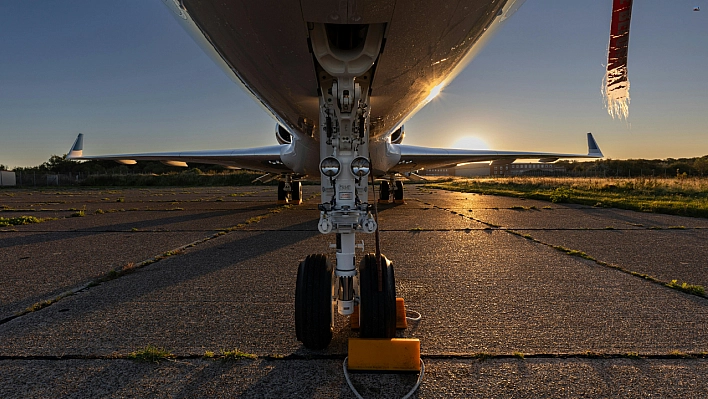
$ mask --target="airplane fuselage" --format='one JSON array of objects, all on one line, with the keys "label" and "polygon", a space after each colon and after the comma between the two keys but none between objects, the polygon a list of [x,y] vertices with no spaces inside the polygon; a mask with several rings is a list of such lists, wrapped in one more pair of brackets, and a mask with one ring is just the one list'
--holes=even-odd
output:
[{"label": "airplane fuselage", "polygon": [[233,2],[210,0],[182,0],[183,8],[170,4],[174,0],[163,0],[180,15],[179,19],[209,54],[216,59],[233,79],[240,83],[276,118],[296,136],[318,138],[316,131],[319,121],[318,91],[321,87],[310,40],[315,24],[325,24],[331,32],[330,37],[338,47],[355,46],[364,26],[381,23],[384,28],[384,42],[373,70],[370,98],[370,136],[373,142],[389,135],[417,110],[430,100],[431,90],[439,90],[450,82],[476,54],[490,35],[523,1],[513,0],[430,1],[412,0],[381,1],[369,0],[330,1],[324,0]]}]

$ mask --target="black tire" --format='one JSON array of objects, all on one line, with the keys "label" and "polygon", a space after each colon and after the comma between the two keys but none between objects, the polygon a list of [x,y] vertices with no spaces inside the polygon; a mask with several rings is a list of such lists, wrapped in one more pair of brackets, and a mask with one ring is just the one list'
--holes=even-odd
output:
[{"label": "black tire", "polygon": [[291,193],[291,197],[292,201],[298,203],[301,201],[302,197],[302,186],[301,182],[297,181],[299,182],[292,182],[291,185],[292,190]]},{"label": "black tire", "polygon": [[395,282],[393,266],[385,256],[381,255],[382,277],[382,290],[378,291],[378,269],[375,254],[367,254],[361,262],[359,270],[360,274],[360,304],[359,308],[360,314],[360,338],[394,338],[396,331],[396,303]]},{"label": "black tire", "polygon": [[307,257],[299,266],[297,277],[295,299],[295,325],[297,339],[302,342],[305,347],[311,349],[325,349],[332,340],[332,305],[331,300],[333,268],[324,254],[314,254]]},{"label": "black tire", "polygon": [[287,196],[288,192],[286,191],[285,190],[285,185],[286,183],[282,181],[281,180],[278,184],[277,198],[279,202],[287,201]]},{"label": "black tire", "polygon": [[380,201],[388,201],[390,198],[390,186],[388,181],[381,181],[380,186],[379,197]]},{"label": "black tire", "polygon": [[393,194],[395,202],[396,201],[403,201],[404,199],[404,193],[403,182],[401,181],[395,181],[395,189]]}]

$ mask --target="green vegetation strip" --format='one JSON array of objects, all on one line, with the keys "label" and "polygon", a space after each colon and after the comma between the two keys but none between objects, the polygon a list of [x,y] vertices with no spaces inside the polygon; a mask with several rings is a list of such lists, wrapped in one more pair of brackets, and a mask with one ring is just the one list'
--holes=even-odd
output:
[{"label": "green vegetation strip", "polygon": [[676,178],[656,179],[646,178],[624,179],[595,178],[512,177],[514,178],[460,179],[425,186],[429,188],[453,191],[497,195],[550,201],[556,203],[569,203],[603,207],[611,207],[639,211],[708,218],[708,178],[700,178],[680,179]]},{"label": "green vegetation strip", "polygon": [[3,227],[19,225],[23,225],[39,223],[50,220],[57,220],[54,218],[39,218],[32,216],[17,216],[19,217],[6,218],[0,217],[0,227]]}]

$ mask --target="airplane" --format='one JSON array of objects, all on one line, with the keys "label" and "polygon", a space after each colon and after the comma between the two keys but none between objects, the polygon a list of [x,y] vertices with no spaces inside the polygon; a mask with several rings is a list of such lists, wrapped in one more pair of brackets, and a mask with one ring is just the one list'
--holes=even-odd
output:
[{"label": "airplane", "polygon": [[[395,336],[396,293],[392,262],[379,252],[362,256],[357,268],[355,250],[362,246],[355,241],[356,233],[376,233],[378,228],[369,190],[377,180],[380,184],[378,201],[404,200],[403,179],[416,180],[415,170],[482,161],[512,162],[517,159],[537,159],[541,162],[553,162],[562,158],[600,158],[604,157],[591,133],[587,134],[588,152],[584,154],[430,148],[402,144],[405,134],[404,123],[427,104],[461,72],[494,34],[525,0],[471,0],[463,2],[444,0],[359,0],[337,1],[313,0],[286,1],[162,0],[178,21],[219,67],[276,119],[275,138],[279,144],[260,148],[87,156],[83,154],[83,134],[79,134],[66,158],[76,160],[112,160],[125,164],[154,159],[176,167],[194,163],[206,163],[266,172],[261,181],[278,179],[278,202],[302,202],[302,181],[307,178],[321,179],[318,230],[323,234],[336,234],[336,253],[333,260],[322,254],[310,254],[298,266],[295,299],[295,334],[307,349],[324,349],[331,341],[335,314],[352,315],[358,308],[361,338],[390,338]],[[441,136],[446,132],[429,132]]]}]

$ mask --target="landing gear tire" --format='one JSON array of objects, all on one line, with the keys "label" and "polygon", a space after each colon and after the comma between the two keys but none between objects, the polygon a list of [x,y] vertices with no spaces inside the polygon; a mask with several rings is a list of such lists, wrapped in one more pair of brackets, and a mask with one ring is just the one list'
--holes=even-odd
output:
[{"label": "landing gear tire", "polygon": [[277,198],[277,203],[280,204],[285,204],[289,203],[287,197],[288,193],[285,189],[286,182],[281,181],[278,183]]},{"label": "landing gear tire", "polygon": [[359,307],[360,315],[360,338],[395,338],[396,326],[396,303],[395,282],[393,266],[385,256],[381,255],[382,277],[382,291],[378,290],[378,269],[375,254],[367,254],[361,262],[360,267],[360,303]]},{"label": "landing gear tire", "polygon": [[307,257],[299,266],[297,277],[295,297],[295,325],[297,339],[302,342],[305,347],[311,349],[325,349],[332,340],[332,284],[333,268],[324,254],[314,254]]},{"label": "landing gear tire", "polygon": [[294,204],[301,204],[302,202],[302,186],[301,182],[297,181],[298,182],[292,182],[291,185],[291,199]]},{"label": "landing gear tire", "polygon": [[390,186],[388,181],[383,181],[380,183],[379,198],[379,202],[387,203],[389,201],[390,197]]},{"label": "landing gear tire", "polygon": [[395,189],[393,195],[395,204],[396,203],[404,203],[404,193],[403,182],[401,181],[395,181]]}]

